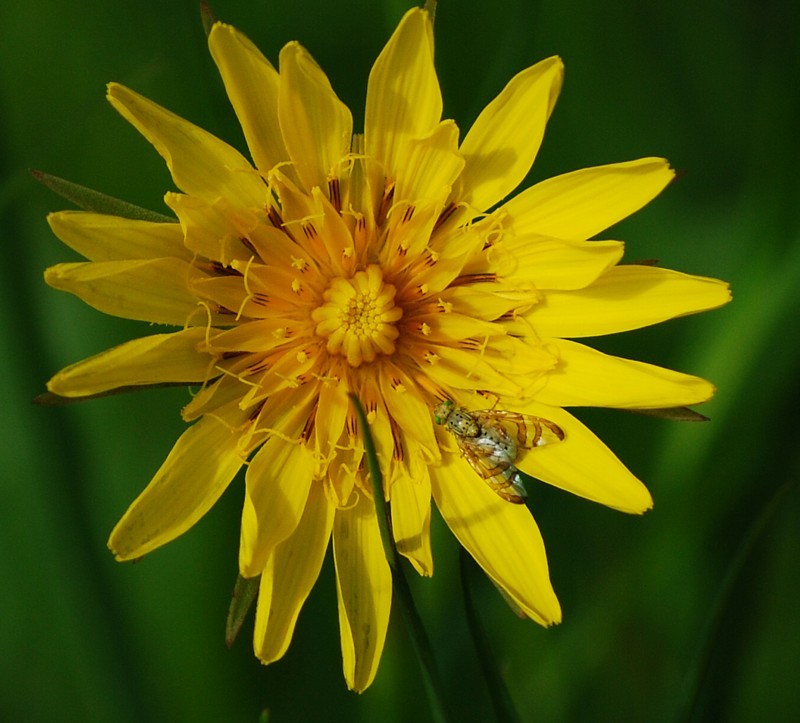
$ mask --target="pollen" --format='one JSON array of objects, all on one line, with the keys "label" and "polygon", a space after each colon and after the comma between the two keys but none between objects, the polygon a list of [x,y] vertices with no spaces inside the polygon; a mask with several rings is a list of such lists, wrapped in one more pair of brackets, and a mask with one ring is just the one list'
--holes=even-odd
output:
[{"label": "pollen", "polygon": [[327,339],[327,353],[344,356],[352,367],[374,361],[379,354],[391,355],[395,350],[395,340],[400,336],[395,324],[403,315],[403,309],[395,303],[395,286],[384,283],[382,271],[377,265],[371,265],[349,278],[335,277],[323,295],[324,303],[312,312],[312,319],[316,324],[315,330],[317,335]]}]

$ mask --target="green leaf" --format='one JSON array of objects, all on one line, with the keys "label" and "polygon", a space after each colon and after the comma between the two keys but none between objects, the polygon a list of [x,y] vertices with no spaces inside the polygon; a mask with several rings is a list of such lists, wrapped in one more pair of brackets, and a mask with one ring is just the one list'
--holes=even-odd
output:
[{"label": "green leaf", "polygon": [[230,648],[233,644],[256,597],[260,582],[260,576],[253,578],[245,578],[239,575],[233,590],[226,623],[226,644]]},{"label": "green leaf", "polygon": [[708,417],[688,407],[675,407],[671,408],[639,409],[630,409],[624,410],[639,414],[667,419],[672,421],[691,422],[702,422],[709,421]]},{"label": "green leaf", "polygon": [[60,196],[84,210],[99,213],[118,216],[131,219],[162,223],[167,222],[177,223],[177,219],[135,205],[102,193],[89,188],[31,168],[30,173],[38,181]]},{"label": "green leaf", "polygon": [[216,22],[216,18],[207,1],[208,0],[201,0],[200,5],[200,11],[201,19],[206,36],[208,37],[215,22]]}]

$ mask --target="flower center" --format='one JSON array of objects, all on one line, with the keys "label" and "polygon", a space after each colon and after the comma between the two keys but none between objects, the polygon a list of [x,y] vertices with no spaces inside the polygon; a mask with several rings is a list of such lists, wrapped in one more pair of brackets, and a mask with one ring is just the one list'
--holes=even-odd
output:
[{"label": "flower center", "polygon": [[404,310],[394,303],[395,287],[384,283],[381,269],[375,265],[370,265],[364,270],[358,272],[351,278],[336,277],[324,294],[324,303],[312,312],[312,318],[316,325],[316,334],[327,338],[327,349],[329,353],[343,355],[351,366],[358,367],[364,362],[372,362],[378,353],[391,354],[395,351],[394,341],[400,336],[395,324],[402,316]]}]

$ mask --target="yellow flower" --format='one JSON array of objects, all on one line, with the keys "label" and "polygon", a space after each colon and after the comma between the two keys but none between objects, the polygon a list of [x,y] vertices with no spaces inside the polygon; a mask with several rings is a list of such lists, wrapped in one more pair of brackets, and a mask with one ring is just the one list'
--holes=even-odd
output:
[{"label": "yellow flower", "polygon": [[423,576],[433,572],[429,533],[431,496],[456,537],[523,613],[545,626],[561,620],[540,534],[528,509],[496,496],[459,453],[454,436],[434,424],[432,409],[445,399],[468,409],[509,410],[550,419],[566,433],[565,441],[511,459],[521,470],[558,487],[626,512],[640,513],[652,506],[649,492],[565,406],[656,408],[700,403],[712,397],[713,386],[701,379],[635,361],[611,357],[569,339],[621,332],[719,306],[730,300],[725,283],[658,268],[619,264],[624,246],[617,240],[587,240],[652,200],[674,177],[666,161],[654,158],[581,170],[539,183],[504,203],[532,165],[562,83],[562,61],[551,57],[517,74],[480,115],[463,140],[452,120],[442,120],[442,99],[434,68],[431,18],[423,9],[407,12],[370,73],[363,135],[353,133],[351,114],[307,51],[294,41],[282,48],[278,72],[235,28],[217,22],[208,43],[242,127],[254,164],[220,140],[121,85],[109,85],[108,100],[163,156],[180,191],[164,197],[180,223],[157,223],[85,212],[59,212],[48,218],[55,234],[89,260],[48,268],[46,281],[108,314],[182,328],[133,340],[62,370],[47,385],[54,394],[79,398],[131,386],[178,382],[201,386],[182,414],[191,425],[110,535],[109,546],[119,560],[136,559],[185,532],[213,505],[243,465],[247,465],[239,563],[242,576],[261,576],[254,644],[256,655],[266,663],[282,657],[332,538],[345,678],[351,689],[364,690],[374,678],[386,635],[392,593],[355,416],[347,395],[354,392],[366,408],[382,466],[397,547]]}]

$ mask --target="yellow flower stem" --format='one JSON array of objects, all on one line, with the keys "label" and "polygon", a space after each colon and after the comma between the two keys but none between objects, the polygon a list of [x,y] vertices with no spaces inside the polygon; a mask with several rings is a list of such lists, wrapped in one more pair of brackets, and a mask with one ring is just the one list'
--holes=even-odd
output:
[{"label": "yellow flower stem", "polygon": [[421,667],[433,718],[438,723],[446,723],[451,719],[444,704],[441,680],[429,640],[416,607],[391,534],[389,512],[384,496],[382,476],[374,444],[363,407],[355,395],[350,396],[361,426],[378,522],[384,550],[392,575],[393,588]]},{"label": "yellow flower stem", "polygon": [[137,220],[149,221],[158,223],[171,222],[177,223],[177,219],[138,206],[107,195],[89,188],[46,173],[32,168],[30,172],[35,179],[57,194],[84,210],[99,213],[107,214]]},{"label": "yellow flower stem", "polygon": [[489,638],[478,616],[473,599],[469,580],[470,572],[470,566],[476,565],[465,549],[461,547],[460,554],[460,563],[461,579],[467,622],[493,706],[498,723],[519,723],[520,720],[492,653]]}]

